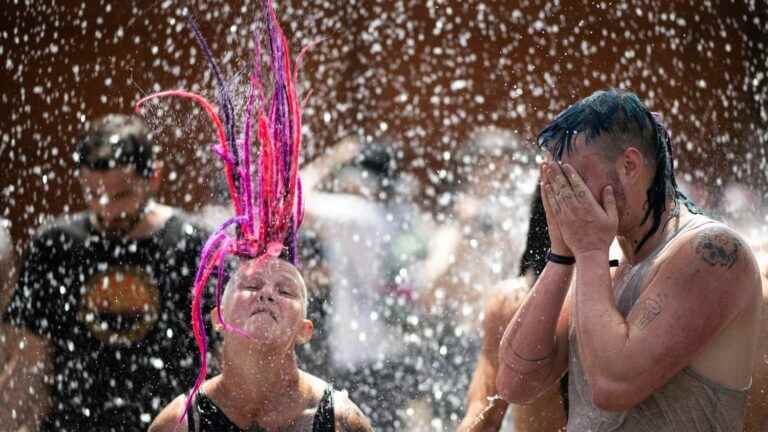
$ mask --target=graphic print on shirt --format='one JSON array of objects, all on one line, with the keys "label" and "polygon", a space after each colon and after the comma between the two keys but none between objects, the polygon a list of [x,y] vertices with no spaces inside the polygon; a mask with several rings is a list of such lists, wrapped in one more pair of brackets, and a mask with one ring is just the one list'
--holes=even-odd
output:
[{"label": "graphic print on shirt", "polygon": [[112,266],[103,271],[95,274],[85,282],[84,300],[81,304],[79,316],[92,335],[104,344],[129,346],[139,342],[154,328],[159,317],[160,305],[160,296],[155,282],[149,274],[137,267]]}]

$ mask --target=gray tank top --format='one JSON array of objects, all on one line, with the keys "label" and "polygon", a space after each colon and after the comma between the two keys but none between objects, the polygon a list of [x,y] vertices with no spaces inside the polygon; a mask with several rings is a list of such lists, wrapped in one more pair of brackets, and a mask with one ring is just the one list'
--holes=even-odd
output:
[{"label": "gray tank top", "polygon": [[[746,390],[734,390],[715,383],[687,367],[672,378],[662,387],[638,405],[627,411],[611,412],[602,410],[592,404],[591,391],[580,362],[575,332],[572,327],[570,334],[569,373],[569,416],[567,432],[668,432],[743,431]],[[679,235],[714,221],[703,216],[694,215],[680,227],[647,258],[626,273],[615,285],[617,308],[625,318],[638,298],[645,279],[656,257]]]}]

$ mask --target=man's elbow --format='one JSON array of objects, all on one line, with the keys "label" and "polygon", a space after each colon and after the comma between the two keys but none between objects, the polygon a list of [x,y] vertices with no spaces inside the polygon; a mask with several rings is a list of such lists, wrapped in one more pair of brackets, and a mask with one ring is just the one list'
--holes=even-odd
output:
[{"label": "man's elbow", "polygon": [[595,379],[591,387],[593,404],[598,408],[605,411],[617,412],[626,411],[639,404],[643,400],[639,396],[640,392],[633,388],[628,384],[610,380],[605,378]]}]

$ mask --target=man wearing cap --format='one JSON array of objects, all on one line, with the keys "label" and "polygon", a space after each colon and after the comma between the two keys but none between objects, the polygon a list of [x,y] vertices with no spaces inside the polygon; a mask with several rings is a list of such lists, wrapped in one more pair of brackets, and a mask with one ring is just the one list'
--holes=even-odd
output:
[{"label": "man wearing cap", "polygon": [[[78,176],[88,210],[56,220],[39,231],[31,240],[22,261],[17,288],[2,319],[17,328],[27,342],[16,347],[17,364],[48,366],[53,373],[46,375],[51,397],[51,408],[41,427],[42,431],[123,431],[146,430],[150,421],[195,375],[194,347],[188,318],[189,290],[193,282],[199,251],[207,234],[189,222],[187,216],[172,208],[153,201],[161,179],[159,166],[155,163],[148,130],[141,120],[133,116],[109,115],[92,124],[79,143],[75,156]],[[31,373],[28,368],[19,368],[9,374]]]}]

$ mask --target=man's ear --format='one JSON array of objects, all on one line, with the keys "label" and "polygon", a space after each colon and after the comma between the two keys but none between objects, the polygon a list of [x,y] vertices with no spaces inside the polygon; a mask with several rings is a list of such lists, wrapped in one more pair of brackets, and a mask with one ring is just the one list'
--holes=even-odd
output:
[{"label": "man's ear", "polygon": [[303,344],[308,342],[312,337],[314,329],[313,321],[306,319],[302,321],[301,327],[297,339],[297,344]]},{"label": "man's ear", "polygon": [[213,328],[216,332],[221,332],[223,329],[223,325],[219,319],[218,312],[219,311],[218,307],[215,307],[211,310],[210,317]]},{"label": "man's ear", "polygon": [[646,165],[646,160],[644,155],[636,147],[630,147],[625,149],[618,161],[620,165],[618,168],[625,178],[628,183],[633,183],[642,177],[641,175]]}]

